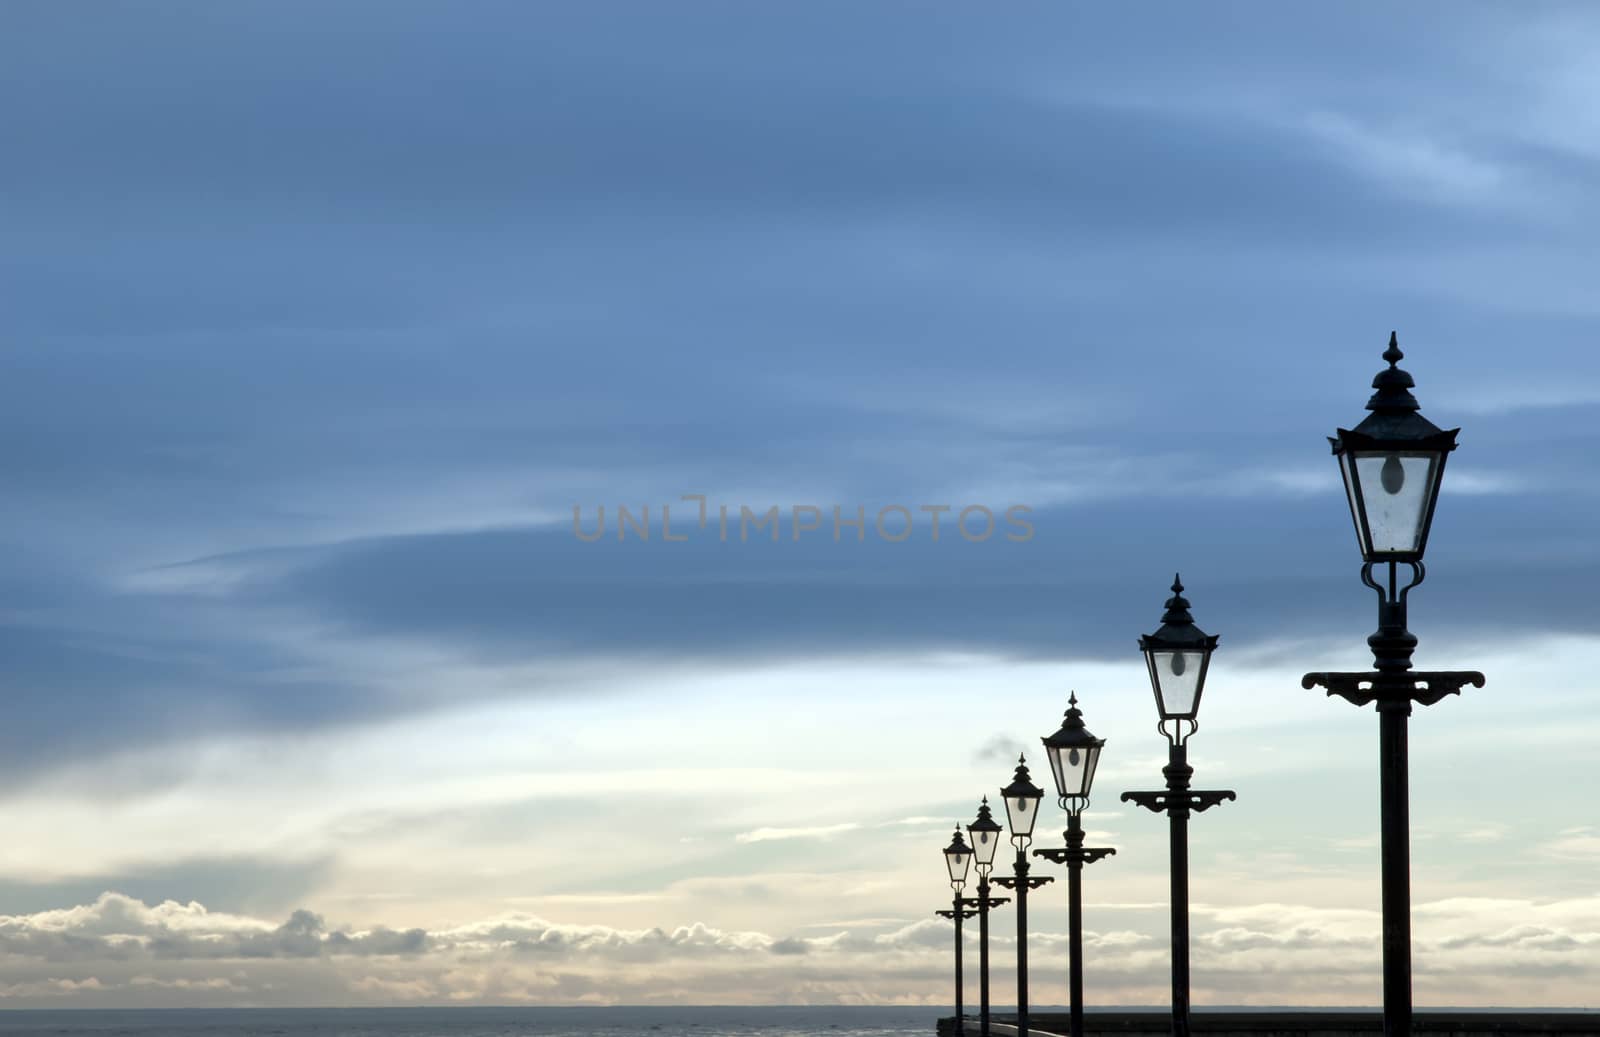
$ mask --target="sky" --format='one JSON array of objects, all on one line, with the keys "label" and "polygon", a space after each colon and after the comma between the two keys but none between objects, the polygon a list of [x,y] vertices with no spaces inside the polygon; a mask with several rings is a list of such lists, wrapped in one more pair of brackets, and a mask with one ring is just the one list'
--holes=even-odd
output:
[{"label": "sky", "polygon": [[[1007,4],[1002,11],[916,3],[142,3],[95,8],[22,0],[0,7],[0,271],[0,694],[0,1007],[465,1003],[950,1003],[943,844],[1027,754],[1035,764],[1072,691],[1106,747],[1087,817],[1090,841],[1119,851],[1085,873],[1086,995],[1090,1005],[1161,1005],[1168,989],[1166,823],[1117,801],[1121,790],[1160,788],[1165,749],[1135,639],[1154,630],[1178,569],[1200,626],[1221,637],[1190,752],[1197,786],[1239,793],[1190,824],[1195,1004],[1377,1005],[1380,995],[1376,717],[1298,684],[1305,670],[1365,668],[1375,615],[1324,436],[1358,421],[1392,329],[1427,417],[1460,432],[1411,613],[1419,668],[1484,670],[1488,686],[1418,711],[1411,724],[1414,964],[1417,1005],[1600,1006],[1600,824],[1593,807],[1599,414],[1600,12],[1588,4]],[[1066,1000],[1065,890],[1039,891],[1030,911],[1034,1004]],[[995,915],[996,1000],[1013,982],[1012,914]],[[1063,814],[1046,805],[1037,846],[1059,845]]]}]

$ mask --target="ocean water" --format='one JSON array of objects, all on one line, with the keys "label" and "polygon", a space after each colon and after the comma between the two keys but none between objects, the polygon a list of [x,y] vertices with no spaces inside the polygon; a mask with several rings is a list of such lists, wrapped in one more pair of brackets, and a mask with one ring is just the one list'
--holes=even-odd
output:
[{"label": "ocean water", "polygon": [[534,1008],[254,1009],[0,1011],[0,1036],[13,1037],[267,1037],[584,1037],[869,1037],[932,1036],[939,1010],[932,1008],[842,1007],[770,1007]]}]

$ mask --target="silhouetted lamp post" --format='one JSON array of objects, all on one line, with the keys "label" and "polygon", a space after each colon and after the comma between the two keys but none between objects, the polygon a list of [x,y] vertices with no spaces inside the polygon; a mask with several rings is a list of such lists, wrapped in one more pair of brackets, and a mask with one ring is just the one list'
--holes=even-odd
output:
[{"label": "silhouetted lamp post", "polygon": [[1187,763],[1186,740],[1197,731],[1197,716],[1211,655],[1219,638],[1204,633],[1194,624],[1180,579],[1175,578],[1160,629],[1154,634],[1140,637],[1140,647],[1145,656],[1160,718],[1158,728],[1169,740],[1169,764],[1162,770],[1168,784],[1165,791],[1123,792],[1121,799],[1169,816],[1172,950],[1172,1031],[1175,1037],[1188,1037],[1190,1026],[1187,821],[1191,812],[1201,812],[1225,800],[1237,798],[1232,790],[1191,790],[1188,785],[1194,771]]},{"label": "silhouetted lamp post", "polygon": [[996,876],[995,882],[1015,891],[1017,908],[1017,1037],[1027,1037],[1029,1030],[1027,944],[1027,892],[1054,880],[1050,876],[1029,877],[1027,854],[1043,791],[1032,783],[1023,757],[1019,756],[1019,762],[1012,782],[1001,790],[1013,843],[1016,849],[1013,876]]},{"label": "silhouetted lamp post", "polygon": [[[1414,702],[1429,706],[1467,685],[1483,688],[1485,677],[1476,671],[1411,672],[1411,658],[1418,639],[1407,630],[1407,593],[1425,579],[1423,557],[1446,461],[1460,429],[1442,430],[1420,414],[1411,375],[1396,366],[1403,356],[1392,333],[1383,358],[1390,365],[1372,380],[1375,391],[1366,406],[1371,413],[1353,429],[1340,429],[1329,441],[1339,463],[1363,561],[1362,582],[1379,596],[1379,624],[1367,641],[1374,655],[1374,672],[1308,673],[1301,682],[1306,689],[1320,686],[1360,707],[1375,701],[1380,720],[1381,854],[1385,1032],[1388,1037],[1408,1037],[1412,1022],[1409,896],[1408,719]],[[1403,588],[1399,583],[1398,566],[1409,566],[1410,580]]]},{"label": "silhouetted lamp post", "polygon": [[955,987],[954,1007],[957,1033],[963,1032],[963,956],[962,921],[978,912],[966,909],[966,902],[961,894],[973,855],[971,849],[963,842],[959,824],[957,824],[950,844],[943,851],[953,893],[953,910],[936,912],[938,916],[950,918],[954,921]]},{"label": "silhouetted lamp post", "polygon": [[980,928],[980,1037],[990,1037],[990,1010],[988,932],[988,913],[991,907],[1002,905],[1009,902],[1009,898],[994,898],[989,896],[989,878],[1003,829],[992,817],[987,801],[984,797],[974,822],[967,826],[978,874],[978,898],[966,901],[977,906]]},{"label": "silhouetted lamp post", "polygon": [[1086,730],[1074,693],[1070,699],[1061,729],[1042,739],[1049,758],[1061,806],[1068,814],[1065,849],[1035,849],[1033,854],[1058,864],[1066,863],[1068,870],[1069,922],[1069,977],[1070,1037],[1083,1037],[1082,926],[1081,872],[1083,867],[1116,852],[1114,848],[1088,848],[1083,845],[1085,837],[1081,825],[1081,815],[1087,805],[1099,757],[1105,743]]}]

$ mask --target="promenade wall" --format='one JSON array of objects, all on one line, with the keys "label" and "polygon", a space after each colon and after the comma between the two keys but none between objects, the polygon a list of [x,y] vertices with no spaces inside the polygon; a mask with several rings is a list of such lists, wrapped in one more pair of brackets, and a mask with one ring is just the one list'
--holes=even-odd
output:
[{"label": "promenade wall", "polygon": [[[1382,1014],[1374,1011],[1273,1011],[1239,1012],[1193,1012],[1192,1033],[1206,1037],[1382,1037]],[[1419,1011],[1414,1014],[1413,1031],[1421,1037],[1600,1037],[1600,1012],[1563,1013],[1532,1011],[1465,1012],[1461,1011]],[[1156,1037],[1170,1032],[1171,1015],[1159,1012],[1088,1011],[1085,1015],[1085,1037]],[[1037,1012],[1030,1015],[1030,1032],[1043,1037],[1068,1033],[1068,1016],[1060,1012]],[[1014,1014],[996,1013],[990,1017],[993,1037],[1015,1037]],[[937,1030],[940,1037],[956,1037],[955,1017],[940,1018]],[[977,1037],[979,1031],[977,1017],[967,1017],[965,1037]]]}]

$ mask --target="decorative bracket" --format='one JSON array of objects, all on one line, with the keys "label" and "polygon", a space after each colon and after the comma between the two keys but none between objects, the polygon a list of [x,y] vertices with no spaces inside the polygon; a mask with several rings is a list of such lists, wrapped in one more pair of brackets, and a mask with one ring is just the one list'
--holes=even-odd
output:
[{"label": "decorative bracket", "polygon": [[1179,810],[1199,813],[1224,801],[1236,800],[1236,793],[1231,790],[1163,790],[1142,792],[1131,791],[1121,793],[1121,802],[1131,802],[1157,813],[1169,813]]},{"label": "decorative bracket", "polygon": [[[1027,890],[1036,889],[1054,881],[1054,876],[1030,876],[1025,880]],[[1016,876],[993,876],[990,881],[1006,888],[1014,890],[1018,888],[1019,881]]]},{"label": "decorative bracket", "polygon": [[987,898],[963,898],[962,903],[963,907],[974,907],[983,910],[985,899],[989,907],[1010,903],[1010,898],[999,898],[989,897]]},{"label": "decorative bracket", "polygon": [[[937,910],[935,915],[952,920],[955,916],[955,912],[953,909]],[[979,912],[975,910],[963,910],[960,917],[964,919],[975,917]]]},{"label": "decorative bracket", "polygon": [[1103,847],[1094,848],[1088,847],[1056,848],[1036,849],[1032,851],[1033,855],[1043,858],[1057,864],[1091,864],[1108,856],[1115,855],[1115,848]]},{"label": "decorative bracket", "polygon": [[1304,674],[1301,686],[1307,690],[1320,686],[1326,688],[1328,696],[1339,696],[1359,707],[1377,700],[1382,708],[1387,705],[1415,702],[1427,707],[1452,694],[1459,694],[1465,684],[1482,689],[1485,685],[1485,675],[1476,671],[1424,671],[1393,673],[1369,672],[1316,672]]}]

